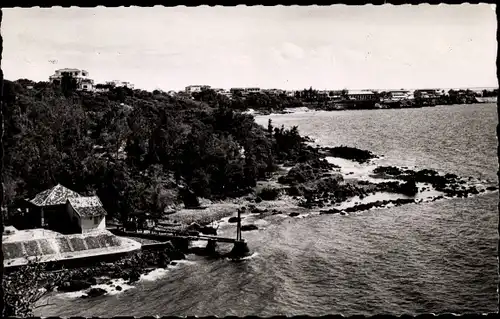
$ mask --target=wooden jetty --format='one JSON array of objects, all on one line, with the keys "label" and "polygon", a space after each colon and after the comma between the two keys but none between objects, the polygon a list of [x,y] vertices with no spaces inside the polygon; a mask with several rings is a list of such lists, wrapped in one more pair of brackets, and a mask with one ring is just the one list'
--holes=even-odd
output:
[{"label": "wooden jetty", "polygon": [[[147,230],[137,231],[139,230],[131,231],[115,228],[114,229],[110,228],[110,231],[119,236],[127,236],[144,238],[157,240],[161,241],[174,240],[196,241],[205,240],[207,241],[206,249],[210,251],[215,251],[217,243],[230,243],[234,244],[233,248],[230,253],[234,258],[247,256],[250,251],[246,242],[242,237],[241,230],[241,213],[238,209],[238,217],[236,233],[236,238],[232,238],[210,235],[189,233],[189,231],[176,229],[161,229],[155,228]],[[144,245],[146,249],[157,247],[162,247],[162,242],[157,244],[148,244]]]}]

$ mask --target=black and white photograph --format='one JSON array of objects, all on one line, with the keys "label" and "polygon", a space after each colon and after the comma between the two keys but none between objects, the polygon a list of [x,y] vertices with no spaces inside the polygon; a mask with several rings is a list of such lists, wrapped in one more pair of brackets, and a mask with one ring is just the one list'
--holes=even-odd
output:
[{"label": "black and white photograph", "polygon": [[0,151],[4,310],[1,317],[228,316],[275,316],[469,314],[498,313],[499,173],[498,142],[497,16],[495,4],[283,6],[63,7],[3,8],[1,22],[3,75],[1,113],[3,147]]}]

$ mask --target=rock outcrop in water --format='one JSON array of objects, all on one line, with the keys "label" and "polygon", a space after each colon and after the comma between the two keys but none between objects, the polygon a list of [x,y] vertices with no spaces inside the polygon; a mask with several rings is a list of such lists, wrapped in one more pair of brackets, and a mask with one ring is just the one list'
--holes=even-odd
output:
[{"label": "rock outcrop in water", "polygon": [[377,156],[370,151],[358,149],[353,147],[343,146],[337,147],[322,147],[319,149],[321,154],[325,156],[335,157],[342,158],[358,162],[359,163],[365,163],[372,159],[377,158]]},{"label": "rock outcrop in water", "polygon": [[248,225],[242,225],[241,227],[241,231],[249,231],[256,230],[259,228],[255,225],[251,224],[246,224]]},{"label": "rock outcrop in water", "polygon": [[401,169],[397,167],[389,166],[379,166],[373,172],[372,177],[381,178],[399,179],[405,181],[407,186],[409,182],[413,184],[418,183],[423,183],[430,184],[435,190],[443,192],[447,197],[466,197],[479,194],[479,190],[473,185],[469,185],[467,186],[465,181],[460,179],[454,174],[447,173],[449,174],[442,175],[435,171],[434,170],[426,169],[415,171],[408,169]]}]

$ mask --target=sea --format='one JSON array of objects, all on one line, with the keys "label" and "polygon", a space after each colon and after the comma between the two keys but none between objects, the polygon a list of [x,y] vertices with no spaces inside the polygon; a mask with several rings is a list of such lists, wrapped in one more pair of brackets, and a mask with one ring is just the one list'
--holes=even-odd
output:
[{"label": "sea", "polygon": [[[252,252],[251,256],[239,262],[193,256],[173,267],[155,271],[145,276],[136,285],[123,285],[126,289],[93,299],[81,299],[78,294],[52,294],[43,300],[34,313],[39,316],[137,316],[160,315],[188,316],[305,315],[317,316],[329,314],[352,315],[446,313],[485,313],[498,312],[498,207],[499,195],[496,191],[469,198],[452,199],[373,210],[350,215],[314,215],[299,218],[277,215],[254,221],[260,229],[242,233]],[[266,127],[270,118],[274,126],[298,126],[300,132],[314,139],[316,143],[326,146],[346,145],[369,150],[380,156],[379,164],[431,169],[496,184],[498,167],[496,127],[498,123],[496,104],[439,106],[424,108],[322,112],[302,110],[286,114],[256,116],[256,121]],[[222,228],[222,235],[235,236],[233,224]],[[220,249],[231,249],[224,246],[220,243]]]}]

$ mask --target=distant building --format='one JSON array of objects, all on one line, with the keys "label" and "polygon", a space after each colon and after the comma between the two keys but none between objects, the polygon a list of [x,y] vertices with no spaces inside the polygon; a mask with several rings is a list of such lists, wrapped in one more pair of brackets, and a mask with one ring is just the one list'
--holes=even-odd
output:
[{"label": "distant building", "polygon": [[354,91],[349,90],[347,94],[347,96],[350,100],[363,101],[372,101],[376,99],[376,95],[373,92],[369,91]]},{"label": "distant building", "polygon": [[260,88],[252,87],[250,88],[245,88],[245,92],[248,93],[260,93],[261,91],[261,89]]},{"label": "distant building", "polygon": [[114,80],[112,81],[107,81],[106,84],[115,87],[125,87],[130,89],[134,89],[134,85],[131,83],[126,81]]},{"label": "distant building", "polygon": [[207,85],[190,85],[185,88],[185,92],[188,94],[196,93],[201,91],[210,89],[211,87]]},{"label": "distant building", "polygon": [[55,70],[55,74],[49,77],[49,81],[55,84],[60,85],[62,79],[64,75],[68,75],[72,77],[76,80],[77,86],[77,90],[92,91],[93,89],[94,80],[88,78],[89,74],[88,71],[72,68],[65,68],[63,69]]},{"label": "distant building", "polygon": [[434,89],[424,89],[420,90],[415,90],[414,95],[416,97],[418,97],[424,99],[434,99],[440,97],[442,94],[442,92],[438,90]]},{"label": "distant building", "polygon": [[388,99],[392,100],[393,101],[398,101],[410,99],[413,95],[407,90],[390,90],[392,91],[388,91],[387,94]]},{"label": "distant building", "polygon": [[113,87],[114,89],[114,85],[108,84],[96,84],[94,88],[94,92],[101,92],[99,93],[105,92],[109,92]]},{"label": "distant building", "polygon": [[246,92],[245,91],[245,88],[231,88],[230,91],[231,94],[242,93]]},{"label": "distant building", "polygon": [[271,95],[279,95],[284,93],[284,90],[278,89],[264,89],[263,92]]},{"label": "distant building", "polygon": [[331,90],[328,92],[331,99],[335,100],[339,100],[343,98],[343,93],[345,93],[341,90]]}]

